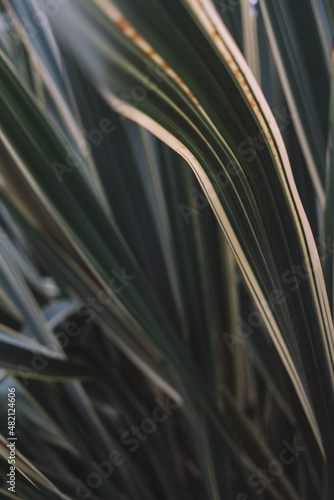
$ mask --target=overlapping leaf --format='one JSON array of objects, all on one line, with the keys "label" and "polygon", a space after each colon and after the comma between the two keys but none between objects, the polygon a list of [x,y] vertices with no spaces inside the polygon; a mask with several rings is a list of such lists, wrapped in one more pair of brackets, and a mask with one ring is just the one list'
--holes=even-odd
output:
[{"label": "overlapping leaf", "polygon": [[[79,40],[86,47],[78,56],[86,69],[99,78],[99,88],[112,104],[152,131],[185,157],[195,172],[227,237],[268,328],[311,420],[313,419],[308,397],[308,389],[322,430],[326,427],[326,441],[331,436],[328,402],[333,389],[333,329],[326,292],[314,242],[295,188],[284,146],[272,116],[242,57],[209,2],[174,2],[169,12],[160,2],[148,2],[142,5],[95,2],[94,6],[85,3],[73,6],[73,12],[80,17],[75,30],[63,32],[75,50]],[[285,282],[285,273],[303,263],[307,276],[296,290],[290,290]],[[138,88],[143,88],[147,95],[143,98],[124,103],[125,97]],[[274,290],[282,292],[284,300],[270,308],[267,304]],[[263,143],[253,156],[249,142],[250,137],[258,137]],[[99,29],[91,33],[86,28],[86,22],[94,16]],[[157,68],[161,79],[157,84],[150,76]],[[301,358],[304,372],[295,369]],[[152,21],[157,18],[162,21],[158,25]],[[321,394],[328,387],[327,396]],[[306,377],[308,388],[303,384]]]}]

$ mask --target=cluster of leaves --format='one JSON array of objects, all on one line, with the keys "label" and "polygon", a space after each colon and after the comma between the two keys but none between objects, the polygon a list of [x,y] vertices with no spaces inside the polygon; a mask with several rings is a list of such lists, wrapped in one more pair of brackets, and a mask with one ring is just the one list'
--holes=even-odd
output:
[{"label": "cluster of leaves", "polygon": [[[331,76],[331,40],[334,33],[334,14],[331,1],[297,0],[227,0],[214,4],[209,0],[0,0],[0,91],[1,113],[0,150],[0,391],[1,403],[0,428],[1,498],[28,499],[184,500],[189,499],[332,499],[334,492],[334,419],[333,240],[334,158],[333,150],[334,80]],[[16,389],[15,489],[9,489],[8,388]]]}]

